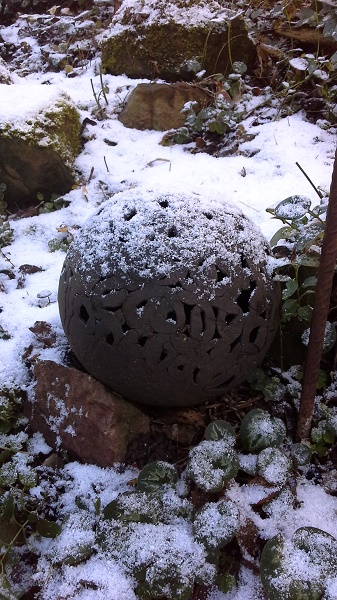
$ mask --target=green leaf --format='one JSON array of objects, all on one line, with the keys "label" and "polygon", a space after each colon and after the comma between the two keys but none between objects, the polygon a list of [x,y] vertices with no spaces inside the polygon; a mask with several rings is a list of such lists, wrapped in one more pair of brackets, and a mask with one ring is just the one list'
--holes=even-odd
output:
[{"label": "green leaf", "polygon": [[333,443],[335,439],[334,433],[331,431],[327,430],[323,435],[323,441],[327,443],[328,444],[333,444]]},{"label": "green leaf", "polygon": [[312,450],[308,445],[301,443],[294,443],[291,448],[291,456],[294,462],[296,468],[299,466],[303,466],[309,464],[311,459],[312,454]]},{"label": "green leaf", "polygon": [[329,379],[327,374],[325,371],[321,370],[319,370],[319,373],[317,383],[317,390],[325,390],[327,387],[329,383]]},{"label": "green leaf", "polygon": [[203,121],[214,119],[216,118],[217,112],[216,108],[212,107],[207,107],[203,109],[198,113],[198,117]]},{"label": "green leaf", "polygon": [[335,345],[336,339],[336,329],[334,325],[328,321],[327,320],[325,331],[322,352],[325,353],[331,350],[334,345]]},{"label": "green leaf", "polygon": [[222,135],[230,130],[230,128],[227,123],[215,120],[217,121],[210,122],[208,126],[210,132],[215,133]]},{"label": "green leaf", "polygon": [[301,288],[314,287],[316,286],[317,281],[317,277],[315,276],[310,276],[305,279],[301,285]]},{"label": "green leaf", "polygon": [[239,61],[235,61],[232,65],[232,70],[234,73],[242,75],[243,74],[247,71],[247,65],[243,62]]},{"label": "green leaf", "polygon": [[178,473],[175,467],[169,463],[162,461],[153,461],[144,467],[139,474],[137,482],[137,491],[152,493],[158,492],[163,485],[166,484],[173,486],[178,482]]},{"label": "green leaf", "polygon": [[310,208],[311,204],[311,200],[305,196],[297,195],[293,195],[280,202],[274,209],[274,213],[277,218],[293,221],[302,217],[307,213]]},{"label": "green leaf", "polygon": [[[294,235],[294,230],[292,227],[288,226],[284,226],[277,231],[271,239],[270,242],[270,246],[273,247],[277,244],[279,240],[283,239],[286,240]],[[272,209],[267,209],[266,212],[271,212],[269,213],[274,214],[274,210],[273,212]]]},{"label": "green leaf", "polygon": [[258,453],[266,448],[279,446],[285,437],[286,433],[285,425],[281,419],[271,417],[268,412],[261,409],[253,409],[245,415],[242,421],[240,429],[241,441],[244,450],[251,453]]},{"label": "green leaf", "polygon": [[262,368],[257,368],[248,376],[247,380],[252,388],[255,390],[260,391],[264,389],[267,379],[267,377],[265,373]]},{"label": "green leaf", "polygon": [[217,575],[215,582],[217,586],[223,594],[228,594],[233,589],[236,584],[236,580],[235,580],[234,576],[229,573],[221,573]]},{"label": "green leaf", "polygon": [[190,477],[199,488],[206,492],[215,493],[222,490],[226,482],[235,477],[239,469],[239,461],[236,452],[232,449],[230,444],[225,440],[211,441],[205,440],[190,450],[188,464],[188,473]]},{"label": "green leaf", "polygon": [[[287,540],[280,534],[269,540],[263,549],[260,564],[261,579],[269,600],[301,599],[310,600],[320,600],[324,595],[326,580],[330,574],[336,572],[337,564],[337,542],[334,537],[322,530],[312,527],[303,527],[295,531],[292,540]],[[302,560],[306,566],[305,573],[300,569],[294,569],[293,564],[302,564]]]},{"label": "green leaf", "polygon": [[43,537],[50,538],[54,538],[61,533],[61,526],[56,523],[39,517],[37,521],[37,530],[39,534]]},{"label": "green leaf", "polygon": [[314,257],[303,254],[299,257],[298,261],[298,265],[301,266],[306,266],[310,267],[317,268],[319,267],[320,261],[319,257]]},{"label": "green leaf", "polygon": [[296,238],[296,248],[299,252],[309,248],[312,244],[317,243],[317,241],[323,237],[325,226],[325,224],[319,221],[311,222],[305,227],[304,227]]},{"label": "green leaf", "polygon": [[296,314],[299,307],[299,302],[295,299],[286,299],[282,306],[281,313],[281,317],[283,322],[288,321]]},{"label": "green leaf", "polygon": [[4,520],[9,522],[13,519],[15,511],[15,502],[14,497],[10,494],[9,494],[6,499],[3,505],[3,518]]},{"label": "green leaf", "polygon": [[149,523],[156,524],[159,522],[163,512],[163,504],[161,498],[145,492],[133,491],[135,492],[126,492],[120,495],[106,506],[103,511],[104,519],[113,520],[125,523]]},{"label": "green leaf", "polygon": [[39,519],[38,515],[34,512],[30,512],[27,517],[27,520],[31,523],[37,523],[37,522]]},{"label": "green leaf", "polygon": [[285,300],[286,300],[292,296],[298,288],[298,285],[296,280],[295,279],[291,279],[286,282],[286,289],[283,290],[282,295],[282,299]]},{"label": "green leaf", "polygon": [[266,401],[275,402],[280,402],[284,398],[286,391],[285,385],[281,383],[279,379],[275,377],[268,379],[262,391],[263,391],[264,397]]},{"label": "green leaf", "polygon": [[9,582],[5,574],[6,573],[1,572],[0,575],[0,600],[16,600],[17,596],[13,591],[12,587]]},{"label": "green leaf", "polygon": [[222,500],[216,503],[206,503],[201,509],[197,511],[195,519],[193,523],[193,529],[196,540],[204,545],[209,550],[216,550],[222,548],[232,540],[239,527],[240,520],[239,515],[239,511],[235,504],[229,500]]},{"label": "green leaf", "polygon": [[[322,353],[327,353],[332,349],[335,344],[336,340],[336,331],[335,327],[331,322],[327,321],[326,324],[323,342]],[[309,342],[310,332],[310,328],[304,331],[301,337],[302,343],[308,347]]]},{"label": "green leaf", "polygon": [[205,434],[205,439],[207,440],[216,441],[224,439],[233,443],[234,446],[236,438],[235,430],[229,422],[222,420],[215,420],[206,427]]},{"label": "green leaf", "polygon": [[291,461],[279,448],[271,447],[267,447],[260,452],[257,459],[257,469],[258,475],[262,476],[268,483],[275,485],[284,485],[288,479],[291,473]]},{"label": "green leaf", "polygon": [[[11,456],[13,453],[11,450],[7,449],[0,452],[0,465],[8,461],[8,460]],[[0,423],[0,433],[8,433],[12,426],[10,423],[3,422],[5,423]]]},{"label": "green leaf", "polygon": [[305,321],[310,322],[312,317],[313,308],[310,306],[305,306],[301,307],[301,305],[298,309],[298,315],[299,319]]}]

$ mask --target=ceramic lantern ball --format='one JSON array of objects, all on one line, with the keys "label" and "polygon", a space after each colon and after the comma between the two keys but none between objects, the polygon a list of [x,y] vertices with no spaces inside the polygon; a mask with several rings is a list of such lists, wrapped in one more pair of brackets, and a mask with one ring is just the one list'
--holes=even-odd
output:
[{"label": "ceramic lantern ball", "polygon": [[119,193],[101,207],[85,224],[70,248],[64,263],[59,286],[59,304],[62,323],[70,345],[78,360],[90,374],[127,399],[144,404],[160,406],[191,406],[219,396],[241,383],[262,360],[271,343],[278,324],[280,294],[267,271],[268,248],[263,237],[255,227],[237,208],[193,194],[173,193],[158,193],[135,189]]}]

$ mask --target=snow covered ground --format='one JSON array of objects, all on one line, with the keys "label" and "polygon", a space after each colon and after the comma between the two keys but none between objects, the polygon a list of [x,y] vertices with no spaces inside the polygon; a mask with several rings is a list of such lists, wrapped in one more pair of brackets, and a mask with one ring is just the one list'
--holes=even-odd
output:
[{"label": "snow covered ground", "polygon": [[[10,246],[4,248],[0,257],[0,326],[10,335],[10,339],[0,339],[0,384],[25,388],[29,382],[28,374],[21,357],[24,350],[35,338],[29,328],[37,321],[47,321],[59,333],[60,347],[44,351],[44,357],[58,360],[64,343],[57,303],[58,282],[65,254],[61,251],[51,252],[47,243],[54,238],[62,239],[65,234],[57,230],[65,224],[74,235],[100,204],[116,192],[134,188],[156,191],[192,192],[215,201],[234,204],[257,225],[268,241],[280,225],[265,210],[293,193],[311,197],[314,205],[318,203],[313,190],[295,163],[299,163],[318,187],[329,190],[335,147],[335,135],[305,121],[301,113],[253,127],[251,118],[244,123],[247,132],[256,134],[254,140],[241,144],[240,151],[255,150],[252,157],[240,155],[224,158],[215,158],[206,154],[191,155],[181,146],[164,147],[159,144],[163,133],[126,129],[117,119],[118,110],[127,94],[139,81],[104,75],[104,81],[109,89],[107,119],[86,127],[87,142],[76,161],[80,185],[64,197],[69,203],[68,207],[55,212],[11,221],[15,236]],[[35,576],[38,584],[42,586],[41,598],[48,600],[78,598],[82,600],[131,600],[135,597],[132,579],[121,565],[99,552],[81,564],[57,569],[52,566],[53,549],[62,554],[62,545],[67,546],[82,536],[88,544],[92,544],[91,529],[75,518],[59,543],[45,539],[38,545],[41,556]],[[300,504],[297,509],[289,508],[288,499],[275,504],[268,519],[259,518],[249,506],[257,500],[248,497],[253,488],[233,484],[229,497],[241,508],[241,519],[252,519],[263,538],[267,539],[281,531],[288,539],[298,527],[309,525],[321,528],[337,537],[337,498],[326,494],[323,489],[303,479],[298,481],[297,492]],[[100,88],[97,64],[93,64],[77,78],[69,78],[63,73],[34,73],[24,78],[16,77],[8,95],[8,86],[0,85],[0,119],[5,120],[31,110],[59,90],[67,92],[80,112],[82,121],[86,118],[95,119],[96,104],[92,92],[90,78],[98,92]],[[59,514],[66,518],[77,513],[76,496],[83,497],[88,508],[89,521],[95,518],[94,504],[99,497],[102,507],[129,488],[128,482],[136,476],[132,468],[120,474],[117,469],[103,469],[93,466],[69,463],[58,483],[66,489],[60,502]],[[243,566],[237,588],[227,595],[213,589],[206,600],[262,600],[264,596],[258,576]],[[184,545],[189,541],[189,532],[175,524],[175,541],[168,551],[184,554]],[[18,287],[19,267],[25,264],[36,265],[43,269],[39,272],[25,276],[24,288]],[[337,599],[336,585],[331,584],[329,600]],[[39,498],[43,491],[38,487],[31,489],[32,496]],[[35,452],[46,450],[37,437]],[[7,40],[16,32],[6,27]],[[47,296],[51,302],[41,302],[41,296]],[[8,276],[8,269],[16,275],[13,279]],[[116,143],[110,146],[105,140]]]}]

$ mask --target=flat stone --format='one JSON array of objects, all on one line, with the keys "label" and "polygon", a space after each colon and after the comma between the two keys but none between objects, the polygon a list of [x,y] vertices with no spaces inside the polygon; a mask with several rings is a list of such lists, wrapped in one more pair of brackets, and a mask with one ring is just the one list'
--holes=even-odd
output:
[{"label": "flat stone", "polygon": [[186,102],[195,100],[198,104],[194,112],[198,112],[204,107],[208,105],[211,101],[210,95],[196,86],[190,85],[187,83],[179,82],[172,84],[164,84],[154,83],[137,85],[130,95],[129,99],[126,106],[118,117],[125,127],[141,130],[147,129],[161,131],[178,128],[183,126],[187,116],[181,112]]},{"label": "flat stone", "polygon": [[71,367],[66,367],[49,360],[39,360],[34,367],[34,375],[36,382],[33,401],[26,404],[25,413],[29,419],[32,430],[41,432],[49,445],[55,448],[61,447],[84,462],[96,464],[102,467],[107,467],[117,463],[124,462],[128,445],[141,435],[149,433],[149,418],[135,406],[109,390],[102,384],[89,375]]}]

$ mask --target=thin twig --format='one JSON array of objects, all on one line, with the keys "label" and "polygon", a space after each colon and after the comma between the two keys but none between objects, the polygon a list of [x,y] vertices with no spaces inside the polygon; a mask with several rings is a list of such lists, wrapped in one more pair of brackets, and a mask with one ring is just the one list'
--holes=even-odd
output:
[{"label": "thin twig", "polygon": [[93,176],[94,172],[94,166],[92,166],[88,180],[87,184],[88,182],[89,184]]},{"label": "thin twig", "polygon": [[102,108],[99,102],[99,99],[95,91],[93,81],[91,78],[90,81],[94,97],[95,100],[100,111]]},{"label": "thin twig", "polygon": [[300,166],[298,162],[295,162],[296,165],[304,175],[311,185],[321,200],[323,198],[323,194],[318,190],[312,181],[301,166]]},{"label": "thin twig", "polygon": [[103,157],[106,168],[108,173],[110,172],[106,161],[106,157],[105,156]]},{"label": "thin twig", "polygon": [[108,101],[105,92],[105,90],[102,75],[102,70],[100,65],[99,73],[101,85],[101,90],[105,101],[107,106],[108,106]]},{"label": "thin twig", "polygon": [[15,266],[5,253],[4,253],[2,249],[0,247],[0,253],[3,257],[5,260],[6,261],[10,263],[13,268],[15,268]]}]

